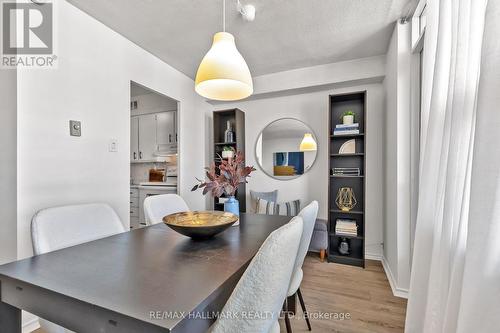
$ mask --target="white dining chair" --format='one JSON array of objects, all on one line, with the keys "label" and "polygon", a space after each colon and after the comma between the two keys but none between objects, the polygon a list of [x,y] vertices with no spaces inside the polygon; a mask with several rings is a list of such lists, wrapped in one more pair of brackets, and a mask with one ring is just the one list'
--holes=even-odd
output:
[{"label": "white dining chair", "polygon": [[[32,218],[31,229],[33,249],[35,255],[39,255],[64,248],[84,243],[103,238],[124,232],[125,228],[116,213],[109,205],[102,203],[92,203],[90,204],[85,204],[55,207],[41,210]],[[71,331],[40,318],[40,323],[44,332],[51,333],[66,333]]]},{"label": "white dining chair", "polygon": [[[309,330],[312,330],[307,310],[300,290],[300,286],[303,278],[303,272],[302,268],[311,240],[316,220],[318,214],[319,206],[317,201],[313,201],[297,215],[303,219],[303,231],[294,265],[294,269],[288,290],[287,297],[297,294]],[[288,333],[292,332],[288,314],[289,313],[285,312],[285,320],[287,331]]]},{"label": "white dining chair", "polygon": [[175,194],[164,194],[162,195],[158,195],[146,197],[143,204],[144,208],[144,214],[146,222],[149,225],[160,223],[163,221],[163,217],[175,213],[189,211],[189,208],[184,200],[179,195]]},{"label": "white dining chair", "polygon": [[235,332],[248,333],[252,332],[273,333],[280,331],[278,320],[283,304],[283,300],[286,296],[303,228],[302,217],[294,217],[289,223],[271,233],[262,245],[242,276],[222,310],[221,315],[211,328],[211,333],[230,333]]},{"label": "white dining chair", "polygon": [[37,255],[83,243],[117,234],[126,231],[116,212],[109,205],[102,203],[89,203],[91,204],[69,205],[44,209],[38,212],[32,219],[31,230],[34,253]]}]

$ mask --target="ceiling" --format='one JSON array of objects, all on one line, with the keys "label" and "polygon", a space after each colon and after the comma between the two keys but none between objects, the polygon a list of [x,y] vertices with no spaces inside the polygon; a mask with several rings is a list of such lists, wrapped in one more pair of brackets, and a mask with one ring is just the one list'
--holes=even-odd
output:
[{"label": "ceiling", "polygon": [[[226,0],[226,30],[234,34],[238,48],[248,63],[253,76],[316,65],[385,54],[391,37],[394,22],[400,17],[409,0],[240,0],[244,4],[253,4],[257,9],[255,22],[244,22],[236,9],[236,0]],[[222,29],[222,0],[67,0],[73,4],[140,46],[187,75],[194,78],[198,66],[205,53],[210,47],[213,34]]]}]

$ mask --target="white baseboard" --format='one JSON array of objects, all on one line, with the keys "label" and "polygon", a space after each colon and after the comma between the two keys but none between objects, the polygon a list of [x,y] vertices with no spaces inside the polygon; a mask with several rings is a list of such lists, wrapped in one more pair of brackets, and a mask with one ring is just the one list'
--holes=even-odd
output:
[{"label": "white baseboard", "polygon": [[25,333],[30,333],[40,328],[39,318],[38,317],[31,314],[23,311],[22,316],[22,332]]},{"label": "white baseboard", "polygon": [[377,253],[366,253],[365,251],[365,259],[371,260],[382,261],[382,255],[381,255]]},{"label": "white baseboard", "polygon": [[401,288],[397,287],[397,283],[396,285],[395,279],[385,258],[383,255],[371,253],[365,253],[365,259],[381,261],[382,264],[392,290],[394,296],[408,299],[408,290],[406,289]]},{"label": "white baseboard", "polygon": [[402,298],[408,299],[408,289],[398,287],[396,281],[388,263],[385,257],[383,256],[382,256],[381,260],[385,272],[392,290],[394,296]]}]

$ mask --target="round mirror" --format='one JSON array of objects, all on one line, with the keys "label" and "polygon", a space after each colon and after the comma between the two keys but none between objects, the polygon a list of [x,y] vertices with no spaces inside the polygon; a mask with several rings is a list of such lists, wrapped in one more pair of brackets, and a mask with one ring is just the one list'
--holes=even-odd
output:
[{"label": "round mirror", "polygon": [[311,128],[300,120],[292,118],[283,118],[269,123],[258,136],[255,149],[256,159],[259,166],[267,175],[276,179],[283,180],[295,179],[308,171],[314,163],[317,153],[317,139]]}]

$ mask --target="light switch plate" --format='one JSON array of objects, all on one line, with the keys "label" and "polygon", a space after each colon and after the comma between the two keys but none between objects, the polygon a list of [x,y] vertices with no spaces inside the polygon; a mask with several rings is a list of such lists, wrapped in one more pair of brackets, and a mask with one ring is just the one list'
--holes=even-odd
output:
[{"label": "light switch plate", "polygon": [[109,144],[109,152],[117,152],[118,150],[118,144],[116,139],[110,139]]},{"label": "light switch plate", "polygon": [[69,124],[70,128],[70,135],[80,137],[81,135],[81,123],[80,121],[70,120]]}]

